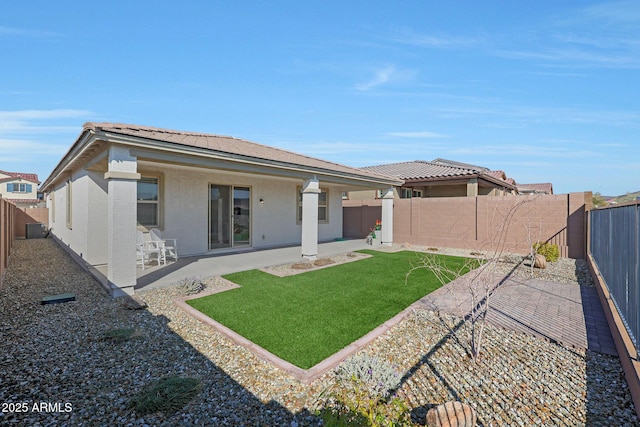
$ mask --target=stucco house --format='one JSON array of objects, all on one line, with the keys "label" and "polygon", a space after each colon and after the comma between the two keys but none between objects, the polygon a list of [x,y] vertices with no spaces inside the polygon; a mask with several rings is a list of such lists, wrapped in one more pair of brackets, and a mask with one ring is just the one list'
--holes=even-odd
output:
[{"label": "stucco house", "polygon": [[20,207],[35,207],[39,205],[40,201],[38,197],[38,186],[40,182],[36,173],[8,172],[0,170],[0,194],[2,198],[8,200]]},{"label": "stucco house", "polygon": [[[115,123],[86,123],[80,135],[43,184],[41,190],[47,193],[51,234],[88,266],[107,266],[107,287],[115,296],[133,293],[136,282],[136,230],[160,229],[165,237],[178,238],[178,252],[180,257],[285,245],[301,245],[301,257],[316,258],[318,241],[327,241],[342,237],[342,194],[350,191],[367,190],[384,192],[382,219],[386,224],[393,224],[393,187],[401,184],[400,180],[370,171],[358,169],[231,137]],[[392,243],[392,227],[384,227],[383,243]]]},{"label": "stucco house", "polygon": [[[514,180],[507,177],[503,171],[493,171],[483,167],[439,158],[431,161],[425,161],[419,160],[365,167],[360,168],[364,171],[392,176],[402,180],[402,185],[396,189],[396,197],[402,198],[449,197],[470,197],[488,195],[506,195],[517,194],[517,188]],[[347,197],[351,200],[368,200],[380,197],[379,193],[368,191],[349,192]]]}]

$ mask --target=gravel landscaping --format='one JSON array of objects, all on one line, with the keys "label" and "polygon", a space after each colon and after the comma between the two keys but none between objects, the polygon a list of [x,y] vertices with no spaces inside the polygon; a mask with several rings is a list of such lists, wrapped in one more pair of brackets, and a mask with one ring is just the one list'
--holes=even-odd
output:
[{"label": "gravel landscaping", "polygon": [[[332,370],[311,385],[303,385],[185,313],[172,302],[182,294],[179,287],[154,290],[138,295],[149,307],[135,310],[107,296],[102,287],[50,239],[16,241],[0,294],[0,425],[40,426],[89,425],[173,426],[177,425],[248,426],[294,426],[322,425],[315,412],[324,405],[320,393],[335,384],[336,372]],[[476,363],[466,356],[464,335],[450,336],[448,326],[459,324],[459,319],[418,310],[363,351],[388,362],[403,376],[397,395],[406,402],[416,423],[423,423],[427,409],[449,400],[461,400],[477,410],[479,424],[486,426],[581,426],[639,425],[618,358],[565,347],[539,339],[487,326],[481,362]],[[166,376],[199,378],[203,388],[183,409],[172,413],[154,413],[142,416],[127,407],[128,402],[146,386]],[[593,286],[581,261],[563,259],[535,273],[559,282]],[[73,292],[77,300],[60,304],[40,305],[42,296]],[[521,257],[503,261],[504,269],[521,274],[530,274]],[[227,285],[215,278],[204,278],[208,289]],[[131,331],[118,339],[112,339],[116,330]],[[338,263],[348,259],[333,256]]]}]

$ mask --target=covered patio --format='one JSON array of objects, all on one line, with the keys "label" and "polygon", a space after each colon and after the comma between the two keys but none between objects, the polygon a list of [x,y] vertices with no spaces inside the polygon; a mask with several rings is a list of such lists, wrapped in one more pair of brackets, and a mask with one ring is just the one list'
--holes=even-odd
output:
[{"label": "covered patio", "polygon": [[[182,279],[194,276],[204,278],[223,275],[241,271],[297,262],[301,260],[299,244],[290,246],[264,249],[254,249],[250,248],[221,254],[211,254],[199,256],[180,257],[177,262],[169,262],[165,265],[158,266],[154,263],[144,269],[136,268],[136,280],[135,293],[143,292],[153,289],[172,286]],[[320,258],[343,254],[353,251],[373,248],[362,239],[355,239],[353,240],[338,240],[318,244],[318,257]],[[108,282],[108,264],[90,267],[91,272],[105,287]]]},{"label": "covered patio", "polygon": [[[137,235],[156,229],[166,238],[177,239],[177,256],[188,259],[177,264],[192,263],[199,257],[213,257],[234,252],[248,253],[274,247],[297,246],[297,256],[312,260],[319,256],[318,243],[342,238],[342,200],[349,191],[375,188],[381,192],[382,204],[381,220],[386,225],[380,233],[382,242],[389,245],[393,242],[393,187],[402,183],[398,179],[248,141],[226,136],[113,123],[86,123],[80,136],[42,186],[51,207],[50,222],[53,236],[70,250],[82,264],[106,277],[102,282],[114,297],[134,293],[141,287],[137,263],[147,255],[140,248]],[[176,279],[170,274],[175,266],[145,273],[158,276],[168,274],[167,283]],[[156,280],[148,278],[143,287]]]}]

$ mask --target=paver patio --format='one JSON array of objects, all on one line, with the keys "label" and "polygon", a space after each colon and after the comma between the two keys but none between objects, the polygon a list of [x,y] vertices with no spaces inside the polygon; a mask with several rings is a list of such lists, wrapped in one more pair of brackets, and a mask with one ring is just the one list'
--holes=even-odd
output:
[{"label": "paver patio", "polygon": [[[503,282],[490,297],[489,309],[487,313],[487,322],[495,326],[539,337],[565,345],[610,355],[617,356],[617,351],[602,308],[595,287],[584,286],[532,279],[496,277],[495,283]],[[419,305],[427,309],[436,310],[463,317],[470,313],[471,305],[471,296],[468,286],[469,275],[461,277],[419,300]]]}]

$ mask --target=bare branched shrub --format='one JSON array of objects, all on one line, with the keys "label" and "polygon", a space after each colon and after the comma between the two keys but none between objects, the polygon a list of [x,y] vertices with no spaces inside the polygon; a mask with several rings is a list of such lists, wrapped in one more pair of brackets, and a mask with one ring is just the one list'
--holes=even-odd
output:
[{"label": "bare branched shrub", "polygon": [[[467,337],[458,341],[468,344],[468,351],[474,361],[479,361],[482,350],[484,329],[486,324],[486,317],[491,305],[491,298],[499,288],[507,282],[503,279],[496,281],[500,276],[497,271],[498,263],[503,259],[509,227],[514,225],[516,213],[536,198],[525,199],[514,199],[514,204],[505,212],[500,212],[496,206],[493,213],[493,219],[498,225],[493,237],[489,243],[491,249],[481,252],[473,252],[480,255],[465,262],[463,266],[456,269],[449,267],[444,259],[434,254],[425,254],[415,263],[407,274],[407,279],[414,270],[424,268],[429,269],[443,286],[453,280],[459,279],[457,286],[464,286],[465,301],[461,301],[460,293],[451,292],[459,308],[467,304],[468,310],[463,313],[463,325],[455,331],[450,328],[454,335],[463,330]],[[530,219],[528,219],[526,239],[531,239],[531,232]]]}]

